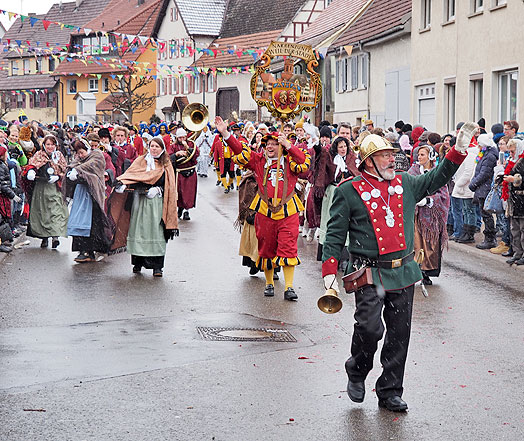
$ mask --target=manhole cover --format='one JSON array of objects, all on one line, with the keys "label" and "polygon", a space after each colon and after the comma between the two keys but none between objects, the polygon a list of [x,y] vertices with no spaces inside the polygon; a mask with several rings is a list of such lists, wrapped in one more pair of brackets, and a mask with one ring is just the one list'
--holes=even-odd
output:
[{"label": "manhole cover", "polygon": [[196,327],[200,335],[204,340],[217,341],[255,341],[278,342],[296,342],[296,339],[292,336],[290,332],[284,329],[264,328],[243,328],[221,327]]}]

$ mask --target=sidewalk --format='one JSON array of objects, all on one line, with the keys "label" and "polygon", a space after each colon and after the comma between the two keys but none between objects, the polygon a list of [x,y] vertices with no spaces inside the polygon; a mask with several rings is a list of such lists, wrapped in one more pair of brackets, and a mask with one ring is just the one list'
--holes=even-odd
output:
[{"label": "sidewalk", "polygon": [[[508,257],[504,257],[498,254],[493,254],[488,250],[484,250],[478,249],[475,245],[482,242],[483,238],[483,234],[478,232],[475,236],[475,243],[467,244],[461,244],[454,241],[449,240],[449,247],[452,249],[469,254],[471,254],[479,258],[494,262],[498,264],[504,265],[508,270],[513,270],[520,271],[524,272],[524,266],[511,265],[511,266],[506,263]],[[498,237],[497,239],[499,242],[500,240]]]},{"label": "sidewalk", "polygon": [[10,253],[6,253],[0,252],[0,264],[2,264],[9,254],[16,252],[16,250],[21,247],[16,248],[18,247],[16,246],[26,241],[31,239],[27,238],[25,232],[18,236],[20,237],[14,238],[12,247],[13,251]]}]

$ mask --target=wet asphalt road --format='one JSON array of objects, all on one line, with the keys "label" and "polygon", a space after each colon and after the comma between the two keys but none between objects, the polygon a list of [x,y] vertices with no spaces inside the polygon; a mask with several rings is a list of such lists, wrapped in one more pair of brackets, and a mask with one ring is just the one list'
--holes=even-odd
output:
[{"label": "wet asphalt road", "polygon": [[[181,236],[169,243],[163,279],[153,279],[150,272],[133,276],[128,254],[112,256],[99,263],[75,265],[68,241],[64,240],[58,251],[41,250],[37,240],[6,258],[0,266],[0,440],[335,440],[524,440],[524,293],[522,273],[467,247],[454,245],[446,254],[443,273],[424,299],[417,287],[411,342],[406,371],[404,396],[410,410],[402,415],[378,409],[373,387],[380,373],[378,358],[366,382],[367,394],[363,404],[352,403],[345,394],[346,378],[343,366],[349,350],[354,300],[344,293],[342,312],[327,316],[317,309],[316,300],[323,291],[319,263],[315,261],[316,246],[300,239],[299,252],[303,263],[296,272],[295,285],[300,300],[294,304],[283,300],[283,282],[277,282],[275,298],[263,298],[264,276],[250,277],[237,256],[239,235],[233,228],[237,207],[236,192],[225,196],[212,177],[200,181],[198,204],[189,222],[181,222]],[[204,341],[195,327],[222,327],[266,328],[287,329],[297,342]]]}]

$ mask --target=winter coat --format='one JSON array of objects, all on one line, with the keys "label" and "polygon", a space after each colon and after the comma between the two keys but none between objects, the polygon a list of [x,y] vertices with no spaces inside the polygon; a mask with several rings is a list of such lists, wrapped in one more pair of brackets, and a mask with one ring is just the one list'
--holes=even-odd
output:
[{"label": "winter coat", "polygon": [[509,187],[510,189],[510,196],[511,216],[520,218],[524,217],[524,185],[522,177],[524,177],[524,158],[520,158],[511,171],[510,175],[514,176],[517,178],[515,182],[511,183]]},{"label": "winter coat", "polygon": [[475,193],[469,189],[469,185],[474,175],[475,169],[475,160],[478,153],[478,147],[469,147],[467,150],[467,156],[466,158],[457,171],[454,177],[454,186],[452,194],[452,197],[460,199],[473,199]]},{"label": "winter coat", "polygon": [[6,195],[9,199],[13,199],[16,195],[11,185],[11,177],[8,165],[4,161],[0,160],[0,194]]},{"label": "winter coat", "polygon": [[494,173],[494,169],[497,164],[498,158],[498,152],[496,147],[488,147],[483,156],[476,165],[474,176],[469,185],[469,189],[473,192],[475,199],[486,198],[491,188]]}]

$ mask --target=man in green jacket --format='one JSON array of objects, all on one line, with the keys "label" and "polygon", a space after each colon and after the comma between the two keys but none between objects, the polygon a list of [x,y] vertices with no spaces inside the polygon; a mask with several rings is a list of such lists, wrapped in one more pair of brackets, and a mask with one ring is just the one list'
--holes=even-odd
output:
[{"label": "man in green jacket", "polygon": [[372,366],[378,342],[384,334],[383,313],[386,329],[386,336],[381,354],[382,374],[377,381],[375,389],[379,400],[379,406],[392,411],[407,411],[407,405],[402,399],[404,372],[410,334],[414,286],[423,276],[414,258],[414,220],[415,206],[430,202],[428,197],[448,182],[466,157],[466,150],[478,128],[475,123],[466,123],[458,134],[455,147],[449,151],[438,167],[423,175],[413,176],[406,173],[395,173],[395,150],[388,141],[377,135],[369,135],[364,139],[360,148],[360,170],[363,175],[342,182],[335,191],[323,251],[322,273],[326,289],[331,288],[338,292],[336,273],[341,253],[349,233],[349,250],[351,259],[346,271],[350,273],[365,266],[372,268],[373,284],[365,286],[355,291],[356,310],[350,357],[345,365],[349,380],[347,389],[350,400],[362,403],[365,394],[364,381]]}]

